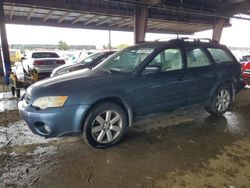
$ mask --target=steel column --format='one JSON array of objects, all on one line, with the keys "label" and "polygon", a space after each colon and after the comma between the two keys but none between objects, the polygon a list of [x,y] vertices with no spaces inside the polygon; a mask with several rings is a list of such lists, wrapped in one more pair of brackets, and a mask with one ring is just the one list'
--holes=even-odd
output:
[{"label": "steel column", "polygon": [[135,6],[134,17],[134,40],[135,44],[141,42],[145,40],[145,36],[147,28],[148,12],[148,8],[144,7]]},{"label": "steel column", "polygon": [[218,41],[218,42],[220,41],[223,29],[226,23],[226,20],[224,19],[219,19],[213,26],[213,34],[212,39]]},{"label": "steel column", "polygon": [[111,35],[111,30],[109,30],[109,45],[108,43],[109,50],[112,50]]},{"label": "steel column", "polygon": [[5,25],[5,17],[3,3],[4,2],[0,1],[0,28],[1,42],[2,48],[3,64],[0,66],[1,72],[4,71],[5,78],[5,82],[8,86],[9,82],[9,77],[11,69],[10,56],[9,51],[9,47],[7,37]]}]

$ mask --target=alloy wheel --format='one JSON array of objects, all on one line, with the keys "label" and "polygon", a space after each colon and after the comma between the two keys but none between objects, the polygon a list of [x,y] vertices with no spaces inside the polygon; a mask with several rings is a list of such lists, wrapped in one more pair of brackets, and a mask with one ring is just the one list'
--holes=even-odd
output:
[{"label": "alloy wheel", "polygon": [[226,89],[222,89],[218,94],[216,98],[216,110],[217,108],[218,112],[222,112],[226,111],[230,103],[230,94],[228,90]]},{"label": "alloy wheel", "polygon": [[110,143],[116,139],[120,134],[122,130],[122,120],[120,115],[116,112],[112,110],[108,110],[101,113],[97,116],[95,118],[92,124],[91,129],[91,133],[96,142],[100,143],[101,144],[105,144]]}]

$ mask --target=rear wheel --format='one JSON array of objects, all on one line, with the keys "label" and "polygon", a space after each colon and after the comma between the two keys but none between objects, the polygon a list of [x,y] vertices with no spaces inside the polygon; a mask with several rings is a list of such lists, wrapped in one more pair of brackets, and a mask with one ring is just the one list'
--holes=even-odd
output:
[{"label": "rear wheel", "polygon": [[123,109],[119,106],[113,103],[107,102],[108,103],[103,103],[98,105],[93,108],[87,116],[83,126],[83,137],[88,144],[94,147],[99,148],[106,148],[114,145],[121,141],[126,131],[127,123],[127,117]]},{"label": "rear wheel", "polygon": [[232,99],[232,93],[229,87],[225,85],[221,86],[220,86],[215,93],[209,106],[206,107],[206,109],[209,113],[214,114],[221,115],[225,113],[228,109],[231,103]]}]

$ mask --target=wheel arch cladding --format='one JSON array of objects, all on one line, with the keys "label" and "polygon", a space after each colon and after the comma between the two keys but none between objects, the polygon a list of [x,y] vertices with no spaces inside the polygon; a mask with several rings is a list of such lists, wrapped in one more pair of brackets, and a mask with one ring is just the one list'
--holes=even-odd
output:
[{"label": "wheel arch cladding", "polygon": [[[236,96],[235,82],[234,78],[233,80],[226,80],[225,79],[224,84],[228,86],[231,91],[231,96],[232,94],[231,98],[232,96],[231,100],[234,101]],[[223,85],[222,83],[221,85]]]}]

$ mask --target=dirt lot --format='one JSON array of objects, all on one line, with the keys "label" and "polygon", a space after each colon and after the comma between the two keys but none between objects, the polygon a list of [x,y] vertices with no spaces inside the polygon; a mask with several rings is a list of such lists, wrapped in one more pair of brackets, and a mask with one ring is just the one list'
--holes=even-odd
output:
[{"label": "dirt lot", "polygon": [[104,188],[131,187],[139,188],[186,187],[204,187],[211,188],[215,187],[230,188],[250,188],[250,90],[245,89],[238,97],[230,112],[226,113],[224,117],[212,117],[200,107],[182,110],[167,115],[153,116],[135,123],[135,128],[131,129],[122,143],[112,148],[104,150],[98,150],[91,148],[84,143],[80,137],[65,138],[46,140],[40,137],[33,135],[24,122],[20,118],[15,108],[17,102],[7,93],[0,96],[0,187],[100,187]]}]

